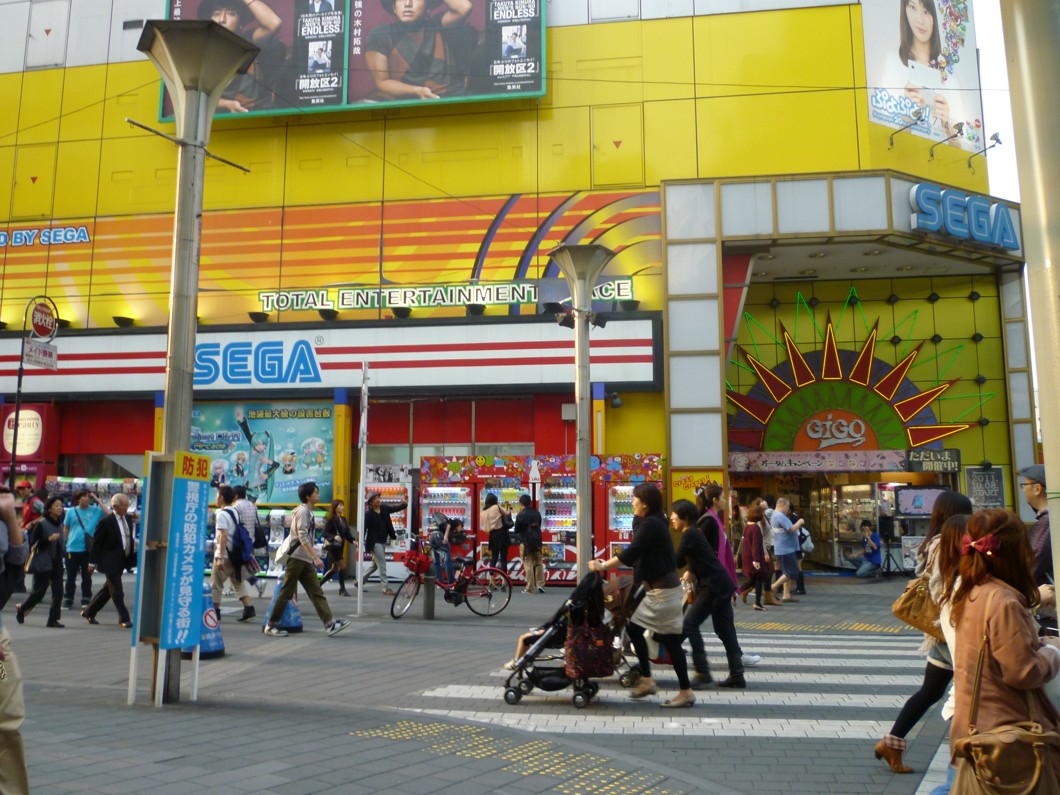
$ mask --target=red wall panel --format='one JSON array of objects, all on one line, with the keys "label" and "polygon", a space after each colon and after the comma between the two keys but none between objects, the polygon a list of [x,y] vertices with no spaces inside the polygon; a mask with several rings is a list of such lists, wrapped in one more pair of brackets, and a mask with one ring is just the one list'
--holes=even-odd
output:
[{"label": "red wall panel", "polygon": [[535,397],[534,406],[535,452],[540,455],[552,455],[573,453],[576,440],[573,422],[564,422],[561,418],[561,406],[565,403],[574,403],[574,394],[542,394]]},{"label": "red wall panel", "polygon": [[[370,403],[368,426],[368,444],[408,444],[410,436],[409,427],[409,405],[406,401],[395,403]],[[352,442],[356,446],[358,439],[360,420],[360,411],[359,406],[354,406],[353,438]]]},{"label": "red wall panel", "polygon": [[61,455],[92,454],[140,454],[154,447],[154,400],[98,401],[82,401],[57,404],[60,421],[60,432],[59,451]]},{"label": "red wall panel", "polygon": [[475,443],[495,444],[508,442],[517,443],[525,443],[534,441],[534,402],[531,398],[522,400],[476,400],[475,425]]}]

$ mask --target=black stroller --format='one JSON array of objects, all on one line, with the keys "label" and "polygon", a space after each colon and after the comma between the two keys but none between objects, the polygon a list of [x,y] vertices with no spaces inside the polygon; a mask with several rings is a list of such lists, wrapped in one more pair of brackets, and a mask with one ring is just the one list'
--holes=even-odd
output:
[{"label": "black stroller", "polygon": [[[563,649],[569,627],[585,625],[592,628],[605,628],[604,611],[603,580],[598,573],[588,573],[579,583],[569,597],[548,621],[539,628],[540,632],[523,655],[515,660],[515,667],[505,683],[504,701],[513,706],[536,688],[546,691],[559,691],[569,686],[573,688],[572,703],[579,709],[587,707],[599,690],[599,684],[589,680],[609,675],[613,672],[614,646],[610,629],[598,633],[607,638],[608,668],[581,669],[577,661],[569,659],[564,663]],[[558,662],[555,666],[543,663]]]}]

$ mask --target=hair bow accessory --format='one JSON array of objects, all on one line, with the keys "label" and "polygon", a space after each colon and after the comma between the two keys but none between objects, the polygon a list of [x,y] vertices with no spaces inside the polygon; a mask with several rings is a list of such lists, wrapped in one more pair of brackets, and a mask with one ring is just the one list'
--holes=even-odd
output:
[{"label": "hair bow accessory", "polygon": [[974,541],[969,534],[965,534],[962,538],[961,543],[961,554],[966,556],[971,554],[973,550],[985,555],[990,556],[1001,547],[1001,543],[997,536],[993,534],[986,535]]}]

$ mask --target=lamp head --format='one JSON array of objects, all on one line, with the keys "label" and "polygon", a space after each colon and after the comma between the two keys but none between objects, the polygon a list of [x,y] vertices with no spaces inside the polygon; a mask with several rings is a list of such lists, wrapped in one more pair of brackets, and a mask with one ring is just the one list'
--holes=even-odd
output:
[{"label": "lamp head", "polygon": [[617,409],[622,407],[623,403],[622,399],[617,392],[612,392],[610,395],[610,408]]},{"label": "lamp head", "polygon": [[559,326],[571,329],[575,329],[574,313],[569,311],[567,312],[559,312],[555,314],[555,320]]},{"label": "lamp head", "polygon": [[955,135],[959,136],[963,136],[964,132],[965,122],[957,122],[951,125]]},{"label": "lamp head", "polygon": [[995,133],[991,135],[989,140],[995,145],[1001,145],[1002,141],[999,133],[995,132]]}]

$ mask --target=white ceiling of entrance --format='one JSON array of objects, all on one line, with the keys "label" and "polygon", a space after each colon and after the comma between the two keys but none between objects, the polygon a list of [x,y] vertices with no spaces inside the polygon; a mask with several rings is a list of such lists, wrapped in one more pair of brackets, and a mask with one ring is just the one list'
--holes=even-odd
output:
[{"label": "white ceiling of entrance", "polygon": [[753,282],[870,279],[939,276],[980,275],[998,271],[997,266],[939,253],[892,245],[882,239],[867,242],[815,243],[801,241],[771,246],[768,251],[754,255]]}]

